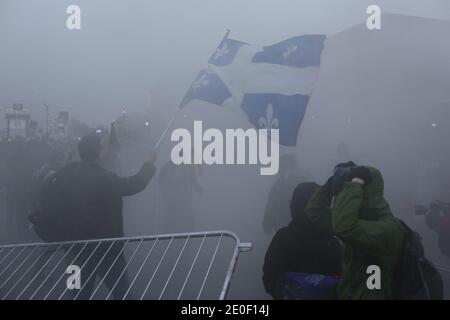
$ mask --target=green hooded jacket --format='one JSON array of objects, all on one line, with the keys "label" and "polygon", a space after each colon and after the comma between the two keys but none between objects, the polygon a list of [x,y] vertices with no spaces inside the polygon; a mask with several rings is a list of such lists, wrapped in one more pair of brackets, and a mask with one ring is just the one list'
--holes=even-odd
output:
[{"label": "green hooded jacket", "polygon": [[[330,209],[331,197],[320,188],[314,193],[306,208],[306,214],[311,221],[318,226],[325,229],[332,229],[333,233],[343,242],[342,267],[342,277],[338,287],[337,294],[339,299],[393,299],[392,287],[394,272],[399,260],[406,232],[400,222],[393,217],[390,208],[383,195],[384,183],[380,171],[371,167],[366,167],[370,170],[372,177],[371,182],[364,186],[355,182],[346,182],[342,190],[335,198],[334,208]],[[372,273],[368,273],[367,268],[371,265],[376,265],[380,267],[381,275],[381,288],[369,290],[366,282]]]}]

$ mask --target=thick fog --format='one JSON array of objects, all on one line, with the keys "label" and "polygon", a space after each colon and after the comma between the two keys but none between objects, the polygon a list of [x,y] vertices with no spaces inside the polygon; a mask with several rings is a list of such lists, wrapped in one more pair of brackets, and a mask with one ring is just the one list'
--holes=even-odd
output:
[{"label": "thick fog", "polygon": [[[366,20],[365,9],[374,1],[297,1],[236,1],[46,1],[17,1],[1,0],[0,8],[1,83],[0,87],[1,105],[6,106],[18,101],[33,108],[36,118],[42,118],[41,102],[46,101],[59,109],[68,110],[75,116],[94,125],[110,121],[125,107],[131,111],[141,112],[151,106],[151,96],[161,90],[170,97],[170,105],[177,105],[199,68],[205,63],[227,29],[231,30],[230,37],[257,45],[266,45],[297,35],[310,33],[331,35]],[[377,1],[383,11],[410,15],[449,19],[450,9],[446,1],[406,1]],[[82,10],[82,30],[73,33],[65,28],[66,8],[71,4],[79,4]]]},{"label": "thick fog", "polygon": [[[122,174],[129,174],[137,170],[170,119],[198,71],[203,67],[229,28],[231,38],[263,47],[301,34],[325,34],[327,39],[322,58],[321,73],[300,130],[297,148],[281,148],[280,154],[294,153],[299,157],[300,174],[320,184],[324,182],[337,162],[349,160],[378,167],[384,175],[386,196],[396,214],[423,230],[423,220],[412,213],[415,203],[437,200],[450,201],[449,189],[433,191],[431,185],[444,176],[450,178],[449,156],[450,74],[450,3],[446,0],[248,0],[196,0],[108,1],[0,0],[0,131],[5,130],[4,109],[18,102],[31,109],[33,118],[45,127],[44,102],[49,104],[50,120],[54,121],[59,111],[69,111],[70,116],[92,126],[107,126],[125,110],[127,114],[144,114],[149,117],[152,138],[132,146],[121,145]],[[193,205],[195,220],[187,231],[228,230],[235,232],[244,241],[253,242],[254,250],[241,255],[230,292],[230,298],[267,298],[261,280],[264,254],[271,237],[263,232],[262,222],[269,191],[277,176],[260,176],[258,166],[203,166],[197,180],[203,190],[194,194]],[[156,234],[169,231],[164,225],[161,191],[155,178],[143,193],[126,199],[124,213],[126,235]],[[210,128],[247,128],[251,126],[245,118],[207,103],[195,101],[187,105],[172,127],[192,129],[194,120],[203,120],[204,126]],[[366,9],[371,3],[381,6],[383,29],[372,34],[365,29]],[[81,30],[71,31],[66,28],[66,8],[71,4],[78,4],[82,11]],[[156,163],[160,169],[170,158],[170,130],[159,151]],[[436,259],[446,262],[433,247],[435,236],[424,231],[427,245]],[[336,150],[343,142],[349,149],[341,155]]]}]

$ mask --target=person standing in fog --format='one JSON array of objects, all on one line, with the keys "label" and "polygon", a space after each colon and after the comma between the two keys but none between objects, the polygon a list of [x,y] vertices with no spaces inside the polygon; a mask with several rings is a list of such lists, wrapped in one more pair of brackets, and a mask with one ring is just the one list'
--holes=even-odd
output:
[{"label": "person standing in fog", "polygon": [[105,150],[100,160],[99,161],[104,168],[112,172],[116,173],[120,173],[121,169],[121,160],[119,155],[120,153],[120,146],[115,127],[114,123],[111,123],[110,129],[109,136],[107,140]]},{"label": "person standing in fog", "polygon": [[[122,197],[136,194],[144,190],[152,178],[155,172],[154,157],[150,161],[145,162],[137,174],[129,177],[120,177],[115,174],[100,167],[97,162],[100,157],[102,148],[100,138],[96,135],[88,135],[81,140],[78,147],[80,162],[70,164],[59,173],[65,176],[69,182],[72,198],[71,205],[76,206],[71,211],[71,220],[74,232],[71,236],[72,240],[81,240],[123,237]],[[114,298],[122,298],[128,287],[128,281],[126,273],[119,277],[126,264],[123,254],[123,245],[117,242],[109,248],[110,243],[105,242],[97,248],[89,245],[83,249],[79,248],[71,251],[68,262],[80,266],[84,265],[82,272],[86,281],[89,275],[93,275],[79,293],[78,298],[85,299],[91,296],[93,288],[97,275],[104,279],[104,283],[111,290],[114,285],[118,281],[113,294]],[[100,264],[100,260],[104,255],[106,256]],[[92,257],[87,258],[95,251]],[[129,294],[128,298],[132,298]]]},{"label": "person standing in fog", "polygon": [[289,201],[295,187],[300,183],[306,181],[306,177],[299,174],[298,169],[298,161],[296,155],[292,154],[282,155],[280,159],[280,169],[278,178],[273,185],[270,191],[265,210],[263,221],[263,228],[266,234],[271,235],[275,233],[279,229],[285,226],[289,223],[291,218],[289,205]]},{"label": "person standing in fog", "polygon": [[[366,166],[357,166],[352,161],[336,165],[333,175],[324,185],[316,190],[307,204],[305,211],[308,218],[314,225],[325,230],[331,230],[343,244],[342,263],[342,276],[337,291],[338,298],[347,300],[370,299],[394,299],[394,279],[396,268],[401,258],[402,250],[407,231],[401,222],[392,213],[389,205],[384,196],[384,183],[382,174],[378,169]],[[367,270],[370,265],[377,265],[381,271],[381,280],[382,286],[376,290],[371,290],[367,285]],[[331,207],[333,197],[335,204]]]},{"label": "person standing in fog", "polygon": [[199,173],[199,167],[184,164],[180,165],[176,165],[171,161],[168,161],[159,172],[158,181],[162,195],[164,210],[162,219],[163,219],[161,232],[165,233],[186,232],[192,232],[195,228],[195,218],[193,208],[193,192],[202,193],[203,189],[198,180]]},{"label": "person standing in fog", "polygon": [[34,162],[35,158],[30,149],[30,145],[23,137],[18,137],[9,143],[8,153],[6,161],[6,165],[7,171],[5,177],[6,218],[6,223],[8,235],[8,242],[14,242],[19,243],[28,241],[32,239],[27,216],[31,208],[32,185],[35,166]]},{"label": "person standing in fog", "polygon": [[[312,194],[320,187],[315,183],[309,182],[299,184],[295,189],[293,193],[290,205],[290,209],[292,220],[289,225],[279,230],[274,236],[266,253],[263,269],[263,281],[266,292],[270,294],[274,299],[286,299],[285,287],[288,279],[288,273],[302,273],[311,275],[332,276],[336,276],[340,274],[341,270],[341,250],[339,242],[333,236],[331,230],[322,230],[311,223],[306,216],[305,211],[305,207]],[[325,299],[330,297],[320,297]]]}]

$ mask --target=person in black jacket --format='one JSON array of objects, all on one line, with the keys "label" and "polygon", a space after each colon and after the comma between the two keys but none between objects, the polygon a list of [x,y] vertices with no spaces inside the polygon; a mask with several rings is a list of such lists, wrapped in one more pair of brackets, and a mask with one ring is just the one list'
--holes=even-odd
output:
[{"label": "person in black jacket", "polygon": [[[122,197],[131,196],[144,190],[152,178],[155,172],[155,168],[152,160],[145,162],[137,174],[129,177],[120,177],[115,174],[100,167],[97,163],[101,153],[101,142],[99,137],[95,135],[88,135],[81,140],[78,147],[81,162],[71,164],[64,168],[66,178],[70,187],[71,200],[69,204],[70,218],[73,228],[72,240],[79,240],[113,238],[119,238],[124,236],[122,210]],[[80,244],[69,250],[68,259],[69,264],[76,265],[81,268],[82,289],[75,293],[79,299],[88,299],[93,292],[95,280],[97,275],[101,277],[103,282],[112,292],[114,298],[122,298],[129,287],[126,272],[122,272],[125,268],[126,264],[123,254],[124,246],[120,243],[104,242],[100,245],[90,244],[84,247]],[[133,298],[129,294],[127,298]]]},{"label": "person in black jacket", "polygon": [[294,190],[290,206],[292,220],[288,226],[281,229],[276,233],[266,253],[263,269],[263,282],[267,293],[271,295],[274,299],[282,299],[285,274],[288,272],[293,272],[328,275],[333,276],[339,274],[341,269],[340,262],[340,246],[337,240],[333,238],[332,234],[328,234],[314,226],[307,218],[304,211],[306,204],[314,192],[319,186],[314,183],[301,183]]},{"label": "person in black jacket", "polygon": [[280,169],[277,180],[273,184],[269,193],[262,223],[265,234],[272,235],[282,227],[286,226],[289,222],[291,218],[290,216],[289,201],[293,191],[298,184],[302,182],[309,181],[308,176],[305,170],[299,168],[297,156],[293,154],[286,154],[280,157]]}]

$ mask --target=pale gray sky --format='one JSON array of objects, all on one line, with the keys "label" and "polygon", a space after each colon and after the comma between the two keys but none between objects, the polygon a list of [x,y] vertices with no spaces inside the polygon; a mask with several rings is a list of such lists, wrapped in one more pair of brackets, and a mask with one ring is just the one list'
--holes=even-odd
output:
[{"label": "pale gray sky", "polygon": [[[33,109],[34,117],[39,120],[44,118],[41,102],[45,101],[57,108],[69,110],[73,115],[93,125],[107,123],[125,107],[131,111],[140,112],[150,104],[152,87],[163,90],[172,97],[173,104],[177,104],[197,72],[213,51],[227,28],[231,29],[230,37],[258,45],[271,44],[299,34],[314,33],[333,34],[365,20],[367,5],[378,4],[384,12],[388,12],[450,20],[450,2],[446,0],[279,0],[151,0],[147,1],[129,0],[0,0],[0,106],[4,107],[20,101]],[[70,31],[65,28],[66,9],[69,4],[78,4],[82,10],[82,31]],[[4,127],[3,112],[1,107],[0,128]]]}]

